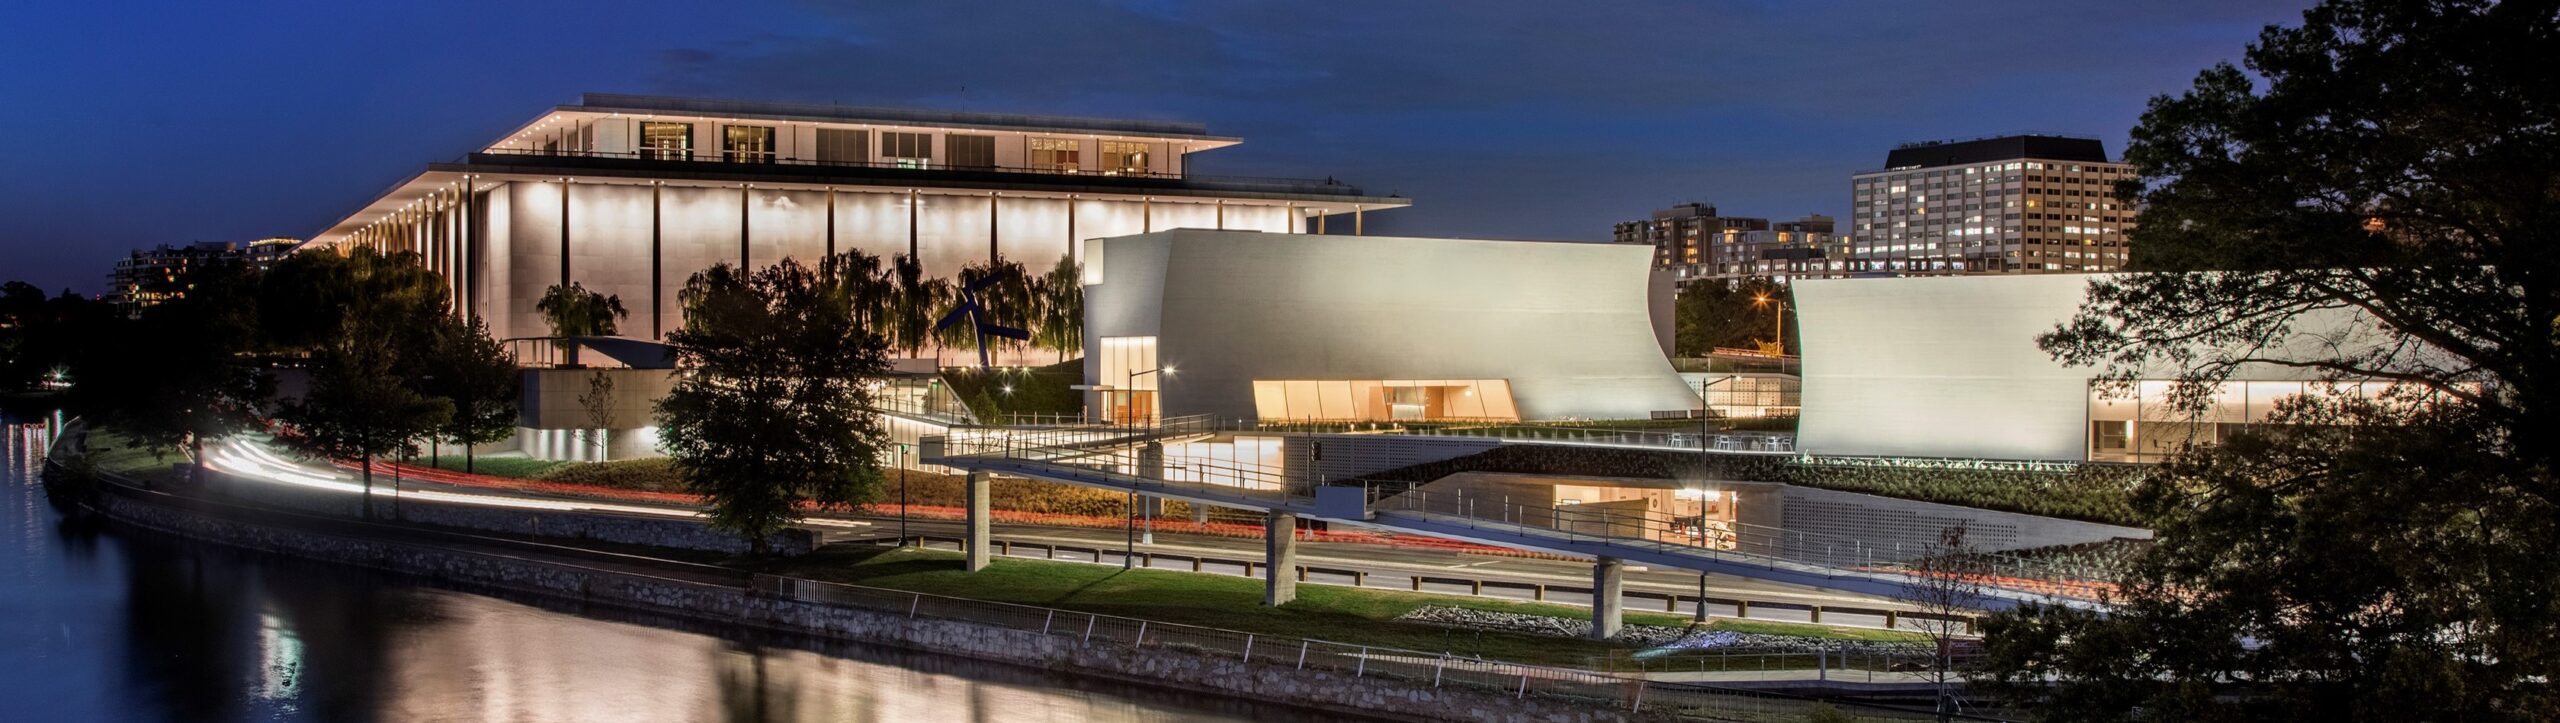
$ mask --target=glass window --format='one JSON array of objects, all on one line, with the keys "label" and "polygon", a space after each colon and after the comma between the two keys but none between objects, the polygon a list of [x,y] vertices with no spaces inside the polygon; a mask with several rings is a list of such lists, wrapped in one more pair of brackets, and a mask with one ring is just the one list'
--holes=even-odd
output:
[{"label": "glass window", "polygon": [[650,121],[640,123],[641,138],[638,147],[639,157],[645,159],[670,160],[683,160],[691,158],[693,146],[693,128],[691,123],[663,122]]},{"label": "glass window", "polygon": [[1104,141],[1102,145],[1102,157],[1104,172],[1114,174],[1146,174],[1149,170],[1149,148],[1147,144],[1134,142]]},{"label": "glass window", "polygon": [[818,128],[816,132],[816,159],[823,163],[859,164],[867,161],[868,131],[859,129]]},{"label": "glass window", "polygon": [[919,133],[883,132],[881,136],[881,162],[904,168],[929,168],[932,164],[933,153],[932,135]]},{"label": "glass window", "polygon": [[995,167],[995,140],[993,136],[952,134],[945,137],[949,167],[987,169]]},{"label": "glass window", "polygon": [[1080,169],[1080,141],[1074,139],[1030,138],[1030,167],[1037,170],[1074,173]]},{"label": "glass window", "polygon": [[746,126],[732,125],[725,128],[723,148],[723,161],[742,163],[773,163],[775,158],[774,128],[766,126]]}]

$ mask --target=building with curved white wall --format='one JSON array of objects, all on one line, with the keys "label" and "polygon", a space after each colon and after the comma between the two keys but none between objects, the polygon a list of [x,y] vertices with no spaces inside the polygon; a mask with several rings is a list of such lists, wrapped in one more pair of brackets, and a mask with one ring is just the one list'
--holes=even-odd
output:
[{"label": "building with curved white wall", "polygon": [[[2099,369],[2065,366],[2038,347],[2036,338],[2068,320],[2085,301],[2087,284],[2107,275],[2063,275],[1915,277],[1797,281],[1793,289],[1803,354],[1798,450],[1812,454],[2024,460],[2150,461],[2163,458],[2188,442],[2210,442],[2241,425],[2264,423],[2283,398],[2307,394],[2376,394],[2390,385],[2380,382],[2325,382],[2312,370],[2246,363],[2218,388],[2209,408],[2198,414],[2173,408],[2166,400],[2174,370],[2147,371],[2128,393],[2112,393],[2091,384]],[[2369,317],[2343,310],[2305,314],[2288,338],[2271,340],[2252,352],[2266,358],[2317,358],[2374,347],[2383,336]]]},{"label": "building with curved white wall", "polygon": [[1210,414],[1222,419],[1369,421],[1436,419],[1643,419],[1657,412],[1689,412],[1700,402],[1668,362],[1670,280],[1651,268],[1651,248],[1615,244],[1299,235],[1185,229],[1091,241],[1086,262],[1086,377],[1090,413],[1115,419]]}]

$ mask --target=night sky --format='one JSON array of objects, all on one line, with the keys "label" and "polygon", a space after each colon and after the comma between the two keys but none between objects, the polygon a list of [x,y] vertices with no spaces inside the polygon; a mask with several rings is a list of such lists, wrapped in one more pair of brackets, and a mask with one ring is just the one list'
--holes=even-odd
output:
[{"label": "night sky", "polygon": [[1681,201],[1706,200],[1737,216],[1847,215],[1849,174],[1875,167],[1896,142],[2032,131],[2097,136],[2116,154],[2149,97],[2184,88],[2199,69],[2237,55],[2266,23],[2295,23],[2307,1],[2197,0],[2070,2],[1315,2],[1083,1],[834,3],[750,2],[39,2],[14,4],[0,23],[0,136],[13,140],[0,168],[0,277],[96,293],[115,257],[150,244],[310,235],[431,161],[452,160],[584,90],[1198,121],[1247,143],[1195,157],[1197,173],[1336,178],[1417,199],[1414,207],[1371,217],[1373,234],[1606,240],[1611,225]]}]

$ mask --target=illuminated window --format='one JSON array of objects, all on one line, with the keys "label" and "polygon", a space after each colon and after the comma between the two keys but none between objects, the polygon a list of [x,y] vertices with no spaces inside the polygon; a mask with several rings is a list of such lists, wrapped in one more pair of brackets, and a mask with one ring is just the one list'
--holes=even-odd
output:
[{"label": "illuminated window", "polygon": [[1124,174],[1143,174],[1149,172],[1149,153],[1147,144],[1131,142],[1106,141],[1102,143],[1103,165],[1107,173]]},{"label": "illuminated window", "polygon": [[723,161],[739,163],[772,163],[775,159],[774,127],[765,126],[744,126],[732,125],[725,128],[723,143]]},{"label": "illuminated window", "polygon": [[641,134],[639,154],[643,159],[681,160],[690,158],[693,150],[692,124],[669,122],[644,122],[640,124]]},{"label": "illuminated window", "polygon": [[1031,138],[1029,142],[1030,167],[1039,170],[1073,173],[1080,169],[1080,141],[1075,139]]}]

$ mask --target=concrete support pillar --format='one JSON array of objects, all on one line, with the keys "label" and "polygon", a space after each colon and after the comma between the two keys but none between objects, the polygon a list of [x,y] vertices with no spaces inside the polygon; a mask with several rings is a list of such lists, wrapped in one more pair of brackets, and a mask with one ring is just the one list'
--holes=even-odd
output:
[{"label": "concrete support pillar", "polygon": [[1209,512],[1210,506],[1204,503],[1194,501],[1188,503],[1191,519],[1196,524],[1205,525],[1209,520]]},{"label": "concrete support pillar", "polygon": [[1268,513],[1266,529],[1266,606],[1277,606],[1287,604],[1295,599],[1297,582],[1295,567],[1295,515],[1275,510]]},{"label": "concrete support pillar", "polygon": [[[1140,544],[1153,545],[1153,520],[1160,516],[1162,506],[1160,497],[1140,494],[1136,498],[1136,509],[1132,512],[1140,518]],[[1161,442],[1150,442],[1138,452],[1138,473],[1141,478],[1151,480],[1164,480],[1164,451]]]},{"label": "concrete support pillar", "polygon": [[1623,605],[1623,579],[1624,567],[1622,559],[1611,557],[1599,557],[1594,564],[1591,605],[1593,622],[1591,633],[1592,639],[1606,639],[1618,633],[1622,627]]},{"label": "concrete support pillar", "polygon": [[564,178],[561,183],[559,215],[560,219],[559,230],[559,278],[558,285],[564,287],[572,284],[571,249],[570,197],[571,182]]},{"label": "concrete support pillar", "polygon": [[653,340],[663,339],[663,242],[662,201],[663,183],[653,181],[651,185],[650,244],[650,320],[651,336]]},{"label": "concrete support pillar", "polygon": [[973,471],[966,476],[967,526],[964,543],[967,571],[974,572],[986,568],[990,560],[989,552],[991,487],[989,473]]}]

